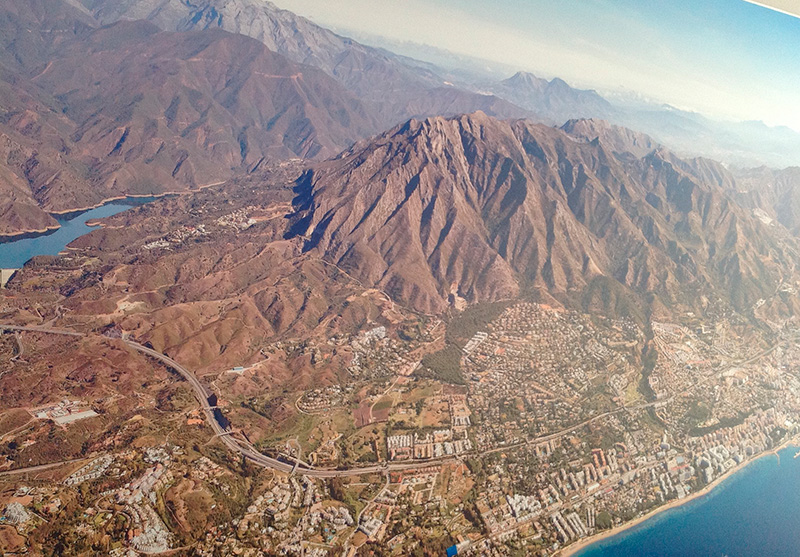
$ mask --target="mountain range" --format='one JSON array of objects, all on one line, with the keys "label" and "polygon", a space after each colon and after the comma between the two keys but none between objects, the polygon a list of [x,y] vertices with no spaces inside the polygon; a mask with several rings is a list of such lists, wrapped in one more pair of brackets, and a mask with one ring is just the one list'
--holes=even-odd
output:
[{"label": "mountain range", "polygon": [[[778,322],[800,311],[786,287],[798,284],[798,240],[781,223],[748,206],[744,185],[721,164],[703,158],[683,159],[657,143],[649,150],[646,136],[599,121],[574,121],[559,129],[526,120],[503,121],[478,112],[468,115],[414,119],[356,145],[325,161],[300,160],[262,165],[248,175],[195,192],[160,200],[104,220],[104,226],[72,242],[68,258],[36,258],[10,280],[8,290],[19,309],[4,316],[22,324],[54,319],[65,325],[96,330],[119,329],[203,373],[262,359],[259,348],[281,340],[327,339],[340,333],[353,334],[379,323],[410,323],[421,314],[444,316],[471,304],[524,299],[606,315],[628,317],[644,326],[652,320],[670,321],[688,313],[709,316],[737,313]],[[299,389],[322,379],[334,381],[335,366],[314,367],[303,351],[270,369],[269,381],[290,382]],[[40,285],[60,294],[58,305],[31,302],[44,295]],[[334,357],[345,369],[346,353],[335,353]]]},{"label": "mountain range", "polygon": [[[560,79],[545,80],[523,71],[501,82],[460,81],[445,70],[343,37],[270,3],[247,0],[203,0],[191,3],[178,0],[9,0],[0,7],[0,88],[4,101],[0,107],[0,236],[57,228],[53,214],[84,209],[124,195],[149,195],[184,191],[223,181],[270,163],[296,157],[322,161],[357,142],[413,118],[445,117],[478,111],[502,119],[523,118],[556,126],[575,119],[605,120],[653,134],[641,143],[638,155],[660,143],[687,152],[710,154],[728,161],[789,161],[797,134],[754,124],[720,124],[686,112],[611,104],[596,92],[574,89]],[[759,158],[745,144],[744,135],[769,154]]]},{"label": "mountain range", "polygon": [[[798,433],[792,422],[800,406],[794,369],[800,296],[800,167],[776,168],[761,163],[793,159],[794,132],[753,123],[725,124],[665,106],[610,101],[598,92],[524,72],[487,75],[405,57],[346,38],[263,0],[6,0],[0,3],[0,244],[0,418],[0,472],[3,488],[0,545],[3,554],[408,555],[548,553],[590,542],[597,533],[719,479],[719,449],[730,448],[730,462],[752,459]],[[148,197],[90,211],[83,210],[127,195]]]},{"label": "mountain range", "polygon": [[[106,18],[109,6],[124,7],[120,2],[87,6],[59,0],[9,1],[0,6],[0,86],[4,101],[0,107],[0,193],[0,235],[10,235],[58,227],[51,214],[83,209],[120,196],[161,194],[201,187],[253,170],[260,164],[293,157],[325,158],[411,114],[452,114],[479,109],[501,116],[521,116],[529,113],[499,99],[437,84],[432,76],[409,68],[388,56],[313,26],[303,32],[291,32],[294,43],[284,36],[293,25],[303,29],[303,21],[266,4],[259,39],[268,40],[264,30],[272,22],[275,32],[268,44],[291,57],[270,50],[263,42],[207,24],[202,18],[176,18],[174,28],[183,30],[168,32],[151,23],[116,12]],[[163,24],[169,6],[188,8],[185,3],[161,3],[157,15],[149,18]],[[383,94],[394,81],[401,97]],[[142,9],[142,3],[130,3],[129,10]],[[366,82],[375,84],[371,93],[365,89]],[[301,39],[312,44],[313,48],[297,43]]]},{"label": "mountain range", "polygon": [[[664,307],[688,300],[687,285],[693,285],[707,297],[710,291],[740,309],[771,293],[781,280],[783,264],[791,257],[764,224],[735,203],[720,182],[726,170],[712,161],[680,159],[663,147],[655,146],[623,129],[608,126],[600,137],[595,128],[571,123],[561,130],[527,121],[499,121],[478,113],[467,116],[411,121],[310,170],[298,183],[294,233],[304,239],[305,250],[319,252],[367,285],[373,285],[420,310],[439,313],[454,295],[472,303],[514,298],[534,288],[563,298],[610,279],[633,292],[654,294]],[[710,166],[718,173],[714,180],[706,176]]]},{"label": "mountain range", "polygon": [[554,123],[560,124],[570,119],[589,118],[608,118],[616,112],[615,108],[595,91],[574,89],[561,79],[555,78],[549,81],[527,72],[518,72],[511,77],[496,84],[489,84],[488,87],[499,96],[543,116]]},{"label": "mountain range", "polygon": [[546,121],[559,125],[569,119],[597,119],[606,120],[616,125],[646,133],[683,156],[705,156],[740,168],[765,165],[781,168],[800,165],[800,134],[786,127],[770,127],[760,122],[732,122],[716,120],[696,113],[654,102],[631,102],[619,99],[608,100],[595,91],[575,89],[556,77],[549,81],[525,72],[519,72],[510,78],[498,83],[476,84],[476,89],[487,89],[495,94],[535,113]]},{"label": "mountain range", "polygon": [[126,19],[145,19],[168,31],[221,29],[254,38],[272,50],[296,62],[319,68],[371,107],[384,128],[412,117],[432,115],[451,115],[479,110],[498,117],[517,117],[531,114],[497,97],[453,87],[433,71],[418,64],[414,64],[388,51],[369,47],[338,35],[268,1],[236,0],[201,0],[197,2],[183,2],[179,0],[80,0],[98,21],[105,24]]},{"label": "mountain range", "polygon": [[144,21],[121,22],[100,28],[71,6],[52,0],[4,3],[0,10],[0,86],[4,90],[0,127],[4,165],[0,180],[4,214],[16,216],[5,221],[1,233],[34,230],[53,223],[49,214],[93,206],[113,197],[181,191],[221,181],[263,163],[294,157],[325,158],[378,129],[376,122],[358,99],[318,69],[297,64],[273,52],[256,40],[222,31],[167,33]]}]

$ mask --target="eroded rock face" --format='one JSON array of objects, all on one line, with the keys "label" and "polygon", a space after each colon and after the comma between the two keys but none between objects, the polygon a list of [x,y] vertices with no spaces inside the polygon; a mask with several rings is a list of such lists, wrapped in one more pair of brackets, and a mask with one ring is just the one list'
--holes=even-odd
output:
[{"label": "eroded rock face", "polygon": [[[723,186],[731,177],[709,161],[679,159],[660,146],[640,158],[629,152],[612,153],[602,139],[575,138],[560,130],[523,121],[503,122],[475,113],[469,116],[411,121],[324,162],[278,163],[236,180],[184,196],[166,198],[104,220],[104,226],[72,242],[70,256],[33,260],[8,285],[16,311],[7,317],[24,323],[53,319],[95,330],[113,326],[203,372],[260,359],[259,348],[278,339],[324,339],[340,333],[353,334],[377,322],[399,323],[419,312],[440,313],[450,307],[518,297],[532,297],[604,314],[664,319],[709,307],[751,309],[762,297],[770,301],[758,310],[770,318],[795,314],[794,297],[775,296],[781,280],[793,284],[796,240],[779,224],[767,225],[729,199]],[[318,377],[300,360],[274,373],[288,381],[300,368],[305,382]]]},{"label": "eroded rock face", "polygon": [[[336,159],[317,165],[298,182],[293,234],[305,238],[305,251],[318,251],[359,278],[420,309],[436,312],[445,308],[452,289],[472,303],[511,297],[533,286],[557,295],[583,290],[598,278],[611,279],[638,293],[654,292],[667,301],[683,297],[680,285],[697,284],[739,305],[753,302],[777,283],[781,261],[771,255],[781,249],[762,224],[729,200],[720,184],[705,178],[708,170],[701,161],[683,161],[657,145],[645,155],[643,139],[616,135],[610,126],[599,139],[579,140],[562,131],[524,121],[502,122],[478,113],[469,116],[412,121],[353,149]],[[614,149],[607,146],[614,136]]]},{"label": "eroded rock face", "polygon": [[16,217],[5,221],[6,233],[40,228],[49,223],[46,215],[34,215],[24,204],[54,212],[87,208],[121,195],[180,191],[221,181],[265,163],[296,157],[324,159],[379,129],[369,110],[339,83],[320,70],[292,62],[253,39],[216,29],[200,32],[168,33],[145,21],[123,21],[104,28],[77,9],[56,0],[12,1],[0,5],[0,91],[3,101],[0,111],[0,192],[6,202],[2,209]]},{"label": "eroded rock face", "polygon": [[406,64],[396,55],[360,45],[268,3],[220,0],[189,5],[183,2],[84,2],[60,0],[11,0],[0,5],[0,167],[0,188],[7,217],[2,234],[39,230],[54,225],[45,213],[87,209],[114,197],[183,191],[222,181],[276,161],[297,157],[323,161],[360,140],[416,115],[456,114],[480,109],[501,117],[520,117],[529,113],[499,98],[450,87],[431,71]]}]

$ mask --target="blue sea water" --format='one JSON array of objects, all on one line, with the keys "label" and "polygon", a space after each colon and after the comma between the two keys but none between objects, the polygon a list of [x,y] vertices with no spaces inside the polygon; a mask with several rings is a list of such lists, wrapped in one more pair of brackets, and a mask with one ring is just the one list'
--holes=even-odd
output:
[{"label": "blue sea water", "polygon": [[800,458],[793,459],[798,447],[788,447],[779,452],[780,458],[773,455],[766,456],[750,464],[711,490],[709,494],[659,514],[631,529],[592,545],[576,554],[580,557],[685,557],[689,556],[716,557],[765,557],[800,556]]},{"label": "blue sea water", "polygon": [[0,268],[20,268],[30,259],[37,255],[56,255],[75,239],[90,232],[93,228],[85,224],[89,220],[111,216],[136,206],[151,202],[157,198],[151,197],[128,198],[111,202],[96,208],[80,213],[57,217],[60,228],[53,232],[20,239],[0,244]]}]

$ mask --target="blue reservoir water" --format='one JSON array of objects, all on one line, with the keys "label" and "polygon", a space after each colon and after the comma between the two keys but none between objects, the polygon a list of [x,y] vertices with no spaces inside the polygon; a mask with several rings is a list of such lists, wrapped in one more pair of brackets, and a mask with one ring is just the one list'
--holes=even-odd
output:
[{"label": "blue reservoir water", "polygon": [[576,555],[582,557],[650,557],[684,557],[688,556],[733,557],[776,557],[800,555],[800,458],[793,459],[798,447],[790,447],[780,451],[780,459],[773,455],[763,457],[724,481],[707,495],[676,508],[668,510],[629,530],[590,546]]},{"label": "blue reservoir water", "polygon": [[106,217],[122,212],[132,207],[151,202],[157,198],[151,197],[131,198],[110,202],[102,206],[81,213],[57,217],[60,228],[53,232],[8,242],[0,243],[0,268],[20,268],[30,259],[37,255],[56,255],[75,239],[89,232],[94,229],[86,225],[88,220]]}]

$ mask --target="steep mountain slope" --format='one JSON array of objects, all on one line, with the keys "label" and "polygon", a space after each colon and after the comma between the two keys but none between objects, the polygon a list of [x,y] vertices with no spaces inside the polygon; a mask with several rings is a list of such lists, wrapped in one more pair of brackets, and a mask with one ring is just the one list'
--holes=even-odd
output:
[{"label": "steep mountain slope", "polygon": [[62,45],[90,31],[96,24],[92,17],[79,8],[61,0],[8,0],[0,4],[0,63],[3,67],[3,75],[4,81],[9,79],[8,72],[12,70],[24,71],[42,64]]},{"label": "steep mountain slope", "polygon": [[776,170],[765,167],[735,171],[735,184],[732,189],[736,190],[737,195],[743,205],[753,209],[763,211],[765,215],[776,219],[796,236],[800,236],[800,167],[792,167],[781,170]]},{"label": "steep mountain slope", "polygon": [[[404,320],[407,312],[380,292],[367,288],[313,254],[302,254],[302,241],[284,239],[295,182],[308,162],[292,161],[265,167],[249,175],[186,195],[164,198],[104,220],[104,225],[73,242],[66,257],[37,257],[16,274],[7,292],[14,295],[15,317],[24,322],[39,318],[31,311],[33,298],[59,299],[64,325],[101,330],[108,326],[121,328],[142,342],[148,342],[202,374],[253,362],[264,362],[263,348],[270,351],[277,340],[289,338],[311,341],[343,333],[356,333],[377,323],[388,324]],[[292,383],[302,388],[330,378],[347,367],[348,350],[334,355],[336,366],[301,349],[285,356],[268,357],[265,381]],[[56,304],[42,303],[41,312],[55,318]]]},{"label": "steep mountain slope", "polygon": [[[162,33],[153,25],[142,22],[123,22],[94,32],[83,41],[66,50],[54,65],[34,78],[34,82],[63,100],[72,119],[82,124],[82,133],[91,134],[95,125],[90,119],[106,116],[122,127],[137,117],[137,109],[163,115],[167,130],[203,148],[227,168],[253,164],[263,157],[272,160],[294,156],[308,157],[331,156],[374,128],[360,103],[320,72],[294,64],[255,41],[218,30],[201,33]],[[102,80],[110,69],[116,80]],[[146,42],[134,53],[132,45]],[[114,99],[113,105],[103,99]]]},{"label": "steep mountain slope", "polygon": [[647,135],[614,125],[604,120],[592,119],[575,119],[567,121],[560,129],[572,136],[587,141],[599,140],[602,144],[616,154],[621,155],[628,153],[636,158],[640,158],[652,152],[660,145]]},{"label": "steep mountain slope", "polygon": [[306,251],[318,252],[367,284],[376,286],[419,309],[436,312],[447,307],[448,297],[457,296],[476,302],[513,297],[533,287],[560,297],[604,289],[597,284],[618,283],[632,292],[656,294],[660,304],[671,305],[680,300],[721,299],[742,308],[771,292],[783,276],[788,255],[764,226],[727,198],[721,186],[703,181],[693,166],[660,147],[640,159],[630,154],[616,157],[602,139],[576,140],[562,131],[524,121],[500,122],[480,113],[451,119],[438,118],[410,122],[311,170],[299,181],[293,234],[304,237]]},{"label": "steep mountain slope", "polygon": [[0,5],[0,91],[4,95],[0,113],[0,191],[3,195],[0,210],[16,217],[6,219],[0,234],[37,230],[53,224],[52,218],[35,206],[54,213],[96,205],[106,199],[127,194],[148,194],[182,190],[221,181],[261,163],[295,157],[326,158],[379,128],[366,107],[335,81],[317,69],[293,63],[254,40],[219,30],[169,34],[146,22],[125,22],[94,29],[88,16],[57,0],[12,1]]},{"label": "steep mountain slope", "polygon": [[5,133],[0,133],[0,236],[18,234],[22,232],[43,232],[47,230],[57,228],[58,224],[52,216],[40,208],[32,193],[27,179],[24,174],[24,165],[36,156],[35,152],[30,148],[24,146]]},{"label": "steep mountain slope", "polygon": [[[291,60],[319,68],[375,109],[385,128],[411,117],[434,115],[452,115],[481,109],[496,117],[515,117],[530,116],[529,112],[491,95],[472,92],[447,85],[441,77],[419,64],[409,64],[401,57],[384,50],[369,47],[325,29],[304,18],[264,0],[200,0],[194,3],[178,0],[80,0],[100,22],[108,23],[126,19],[145,19],[168,31],[202,30],[218,28],[252,37]],[[453,96],[458,96],[459,103],[453,103]]]},{"label": "steep mountain slope", "polygon": [[[800,309],[795,297],[779,290],[796,283],[797,243],[779,224],[766,225],[730,200],[719,165],[708,160],[682,160],[660,146],[640,158],[628,152],[614,153],[604,142],[613,137],[613,128],[606,129],[605,138],[575,138],[564,131],[524,121],[503,122],[475,113],[468,116],[411,121],[325,162],[300,161],[267,165],[244,177],[186,195],[164,199],[105,220],[104,226],[70,244],[70,256],[32,260],[9,284],[15,313],[8,317],[21,322],[56,319],[84,330],[116,326],[203,373],[263,360],[261,349],[279,340],[323,338],[414,318],[407,309],[439,314],[463,299],[472,303],[520,297],[577,306],[604,314],[668,320],[691,311],[710,318],[735,308],[749,315],[754,305],[765,319],[788,317]],[[337,368],[300,350],[269,373],[286,381],[310,384]],[[332,356],[346,362],[348,353],[334,351]],[[36,305],[31,300],[47,297],[50,302]],[[623,145],[626,135],[611,144]]]},{"label": "steep mountain slope", "polygon": [[[182,31],[220,28],[230,32],[249,36],[265,44],[268,48],[297,62],[317,67],[338,79],[350,89],[365,97],[377,94],[373,100],[379,100],[381,89],[391,90],[408,81],[414,81],[437,87],[442,83],[435,74],[404,65],[393,55],[370,48],[336,34],[267,1],[235,0],[202,0],[198,2],[184,2],[173,0],[132,0],[114,1],[82,0],[100,22],[106,24],[125,19],[138,19],[147,20],[166,30]],[[373,83],[375,78],[382,78],[382,84]],[[367,76],[362,70],[369,65]]]},{"label": "steep mountain slope", "polygon": [[[78,9],[56,0],[32,0],[28,2],[7,2],[0,6],[0,236],[51,229],[59,226],[54,218],[41,209],[31,190],[29,177],[41,173],[43,168],[59,168],[60,172],[48,172],[50,181],[66,180],[69,173],[59,160],[63,155],[63,140],[70,132],[72,125],[60,112],[57,102],[38,91],[26,80],[25,68],[39,65],[53,47],[70,40],[91,28],[92,20]],[[29,141],[24,134],[53,137],[52,146],[42,141]]]},{"label": "steep mountain slope", "polygon": [[[455,88],[465,101],[455,111],[439,93],[443,86],[452,89],[441,76],[445,71],[423,63],[407,59],[382,49],[368,47],[336,34],[267,1],[253,0],[200,0],[189,2],[178,0],[71,0],[78,2],[102,22],[108,23],[122,19],[148,19],[166,30],[181,30],[219,28],[253,37],[294,61],[314,65],[334,77],[363,100],[375,107],[381,118],[381,127],[385,128],[411,117],[459,114],[479,110],[500,118],[527,117],[558,125],[575,118],[600,118],[649,135],[670,148],[688,156],[704,156],[740,166],[766,165],[781,167],[800,164],[800,134],[787,128],[769,127],[759,122],[723,122],[665,105],[620,96],[605,98],[594,91],[575,89],[559,78],[549,81],[523,71],[503,81],[486,83],[481,79],[465,78]],[[420,56],[430,61],[441,58],[427,56],[421,51]]]}]

